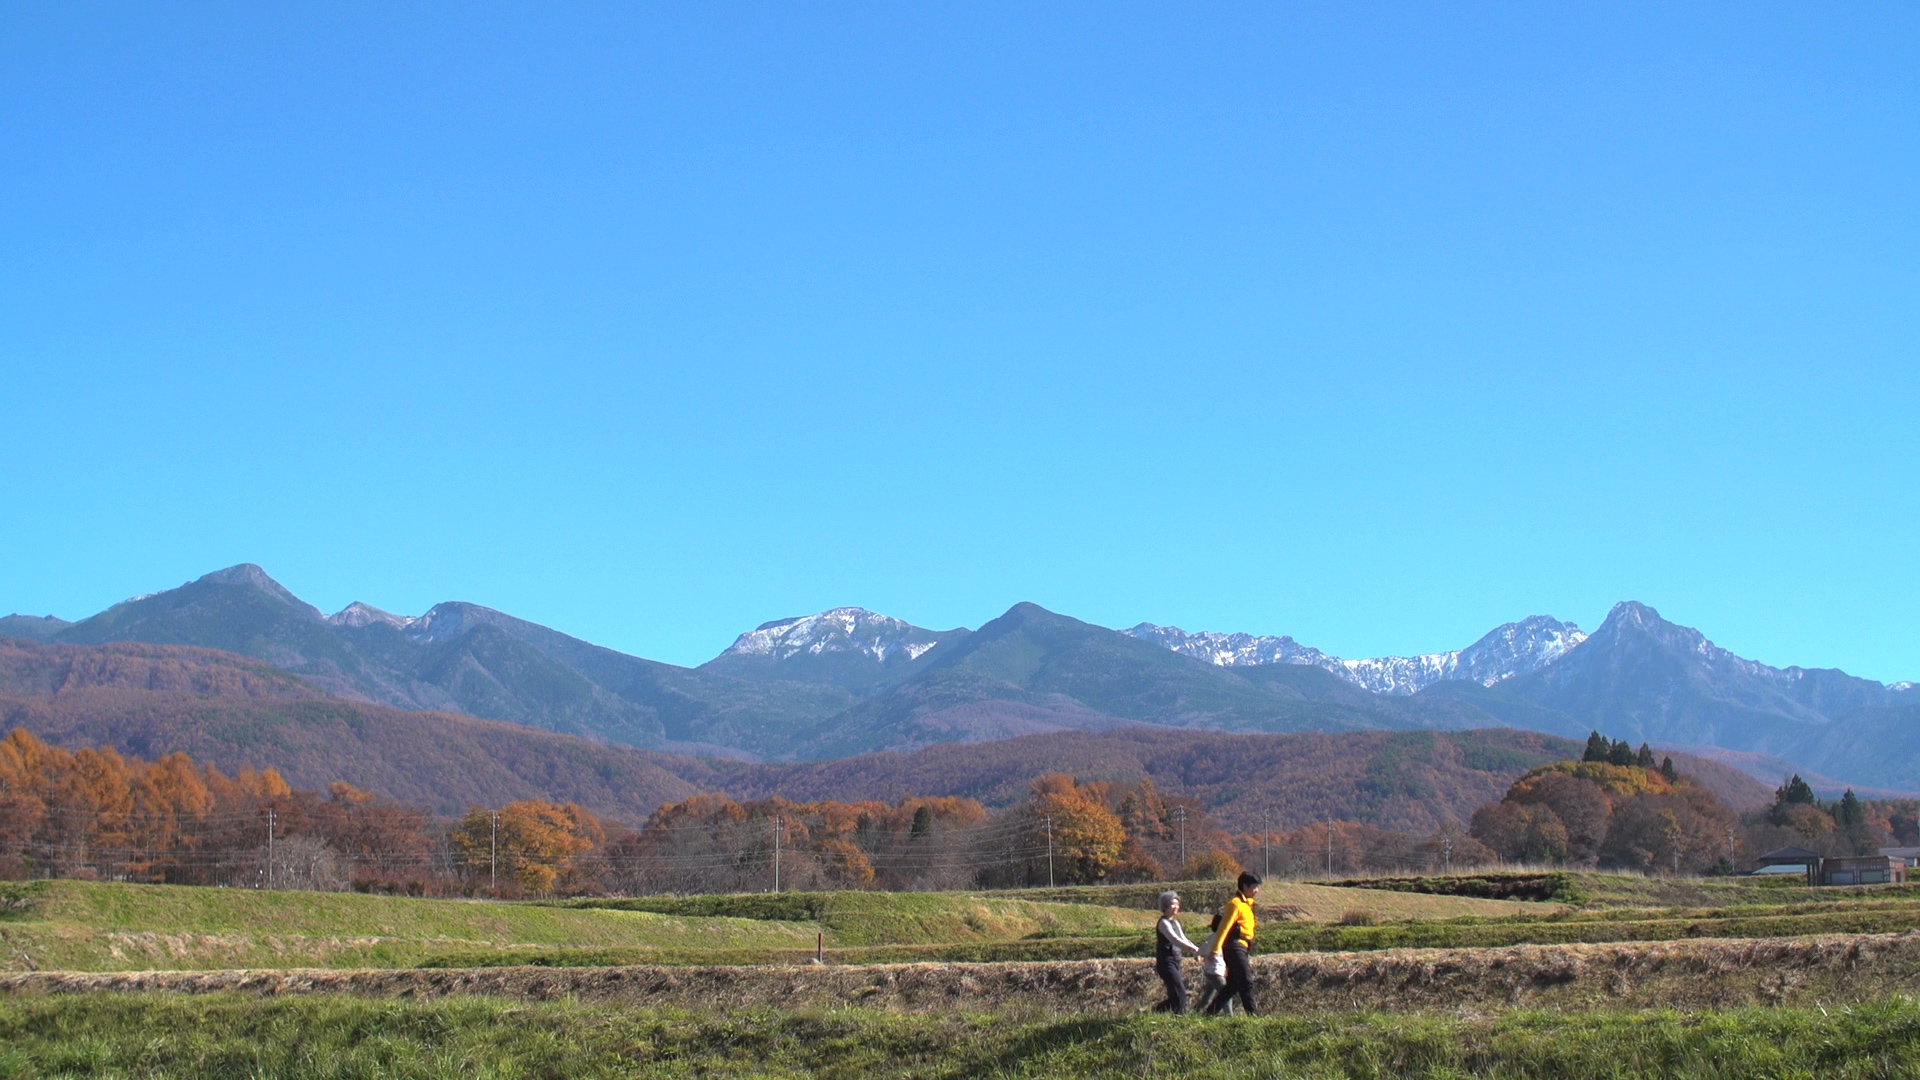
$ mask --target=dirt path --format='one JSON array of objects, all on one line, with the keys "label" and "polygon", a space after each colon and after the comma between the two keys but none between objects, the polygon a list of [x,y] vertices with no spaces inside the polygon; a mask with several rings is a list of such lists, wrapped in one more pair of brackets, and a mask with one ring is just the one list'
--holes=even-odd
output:
[{"label": "dirt path", "polygon": [[[1764,939],[1732,939],[1282,955],[1256,958],[1261,1003],[1270,1011],[1540,1007],[1721,1007],[1752,1004],[1836,1004],[1920,991],[1920,933]],[[1138,1011],[1160,995],[1148,960],[1099,960],[1070,962],[764,967],[497,968],[445,970],[319,970],[81,973],[49,972],[0,974],[0,994],[119,992],[343,993],[410,998],[471,994],[542,1000],[564,997],[698,1008],[875,1006],[906,1011],[1016,1007],[1059,1013]]]}]

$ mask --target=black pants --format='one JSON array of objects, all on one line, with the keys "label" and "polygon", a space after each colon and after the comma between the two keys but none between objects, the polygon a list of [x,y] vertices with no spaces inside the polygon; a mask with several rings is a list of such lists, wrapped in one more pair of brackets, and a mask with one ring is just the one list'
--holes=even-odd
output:
[{"label": "black pants", "polygon": [[1237,994],[1242,1012],[1249,1016],[1255,1015],[1249,957],[1244,945],[1229,943],[1222,950],[1227,976],[1224,991],[1217,995],[1207,1010],[1207,1015],[1216,1015],[1224,1011],[1233,997]]},{"label": "black pants", "polygon": [[1183,1014],[1187,1011],[1187,997],[1181,960],[1177,957],[1156,958],[1155,967],[1156,972],[1166,987],[1167,999],[1155,1007],[1155,1011]]}]

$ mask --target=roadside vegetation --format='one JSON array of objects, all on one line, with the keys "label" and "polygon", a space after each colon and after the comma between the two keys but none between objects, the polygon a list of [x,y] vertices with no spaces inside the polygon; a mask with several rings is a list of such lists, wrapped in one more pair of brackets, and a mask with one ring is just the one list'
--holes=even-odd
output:
[{"label": "roadside vegetation", "polygon": [[295,1078],[561,1078],[898,1077],[1119,1078],[1434,1078],[1742,1080],[1771,1077],[1883,1078],[1915,1075],[1920,1053],[1920,1006],[1908,997],[1856,1007],[1747,1009],[1700,1013],[1656,1011],[1512,1011],[1490,1016],[1360,1013],[1208,1020],[1145,1015],[1062,1018],[993,1010],[909,1016],[872,1009],[714,1011],[630,1008],[572,1002],[525,1003],[475,998],[422,1002],[330,996],[277,998],[94,995],[0,1000],[0,1078],[191,1077],[200,1080]]}]

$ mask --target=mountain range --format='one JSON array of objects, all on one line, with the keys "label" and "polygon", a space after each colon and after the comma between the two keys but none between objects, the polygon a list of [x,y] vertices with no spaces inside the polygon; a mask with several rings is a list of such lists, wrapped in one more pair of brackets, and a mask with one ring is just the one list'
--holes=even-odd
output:
[{"label": "mountain range", "polygon": [[1342,660],[1283,637],[1188,632],[1149,624],[1111,631],[1024,602],[977,629],[929,630],[856,607],[779,620],[749,630],[712,661],[692,669],[629,656],[478,605],[448,601],[417,617],[392,615],[358,602],[329,617],[296,597],[258,567],[245,563],[75,622],[15,615],[0,621],[0,635],[74,647],[125,641],[216,649],[264,661],[337,699],[416,712],[457,713],[654,751],[747,759],[818,760],[1065,731],[1107,732],[1133,727],[1252,733],[1439,731],[1509,727],[1580,739],[1590,730],[1662,746],[1719,748],[1743,763],[1783,760],[1844,782],[1902,791],[1920,789],[1920,696],[1910,684],[1886,685],[1832,670],[1778,669],[1739,658],[1638,602],[1621,602],[1592,634],[1545,615],[1506,624],[1461,650],[1415,657]]},{"label": "mountain range", "polygon": [[[178,751],[230,773],[273,766],[297,787],[320,790],[338,779],[444,815],[533,796],[576,802],[602,815],[636,825],[661,804],[712,791],[736,798],[895,800],[910,795],[957,795],[1004,807],[1024,797],[1034,776],[1058,770],[1086,780],[1152,780],[1161,788],[1197,798],[1227,827],[1289,829],[1330,817],[1422,834],[1448,823],[1459,826],[1525,769],[1578,752],[1574,740],[1513,730],[1266,735],[1134,727],[1112,732],[1066,731],[971,744],[942,743],[909,754],[877,753],[813,763],[748,763],[640,750],[507,723],[424,710],[411,711],[340,699],[262,661],[212,649],[132,643],[69,645],[0,639],[0,731],[20,726],[60,746],[107,746],[147,759]],[[1682,765],[1737,806],[1764,801],[1768,789],[1731,767],[1681,756]]]},{"label": "mountain range", "polygon": [[1498,627],[1464,649],[1409,657],[1342,659],[1300,644],[1289,636],[1255,636],[1243,633],[1189,632],[1142,622],[1124,633],[1227,668],[1283,663],[1316,666],[1365,690],[1380,694],[1410,695],[1434,683],[1451,680],[1468,680],[1489,686],[1553,663],[1587,637],[1573,624],[1541,615]]}]

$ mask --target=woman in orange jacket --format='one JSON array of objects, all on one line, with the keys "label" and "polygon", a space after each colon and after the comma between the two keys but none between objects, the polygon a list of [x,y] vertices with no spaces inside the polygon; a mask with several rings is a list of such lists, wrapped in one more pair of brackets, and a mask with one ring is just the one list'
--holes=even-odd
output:
[{"label": "woman in orange jacket", "polygon": [[1208,954],[1223,957],[1227,974],[1226,987],[1207,1008],[1206,1015],[1216,1015],[1224,1011],[1233,997],[1238,996],[1242,1013],[1255,1015],[1248,950],[1254,940],[1256,925],[1254,905],[1262,880],[1251,872],[1244,872],[1238,877],[1236,893],[1228,900]]}]

